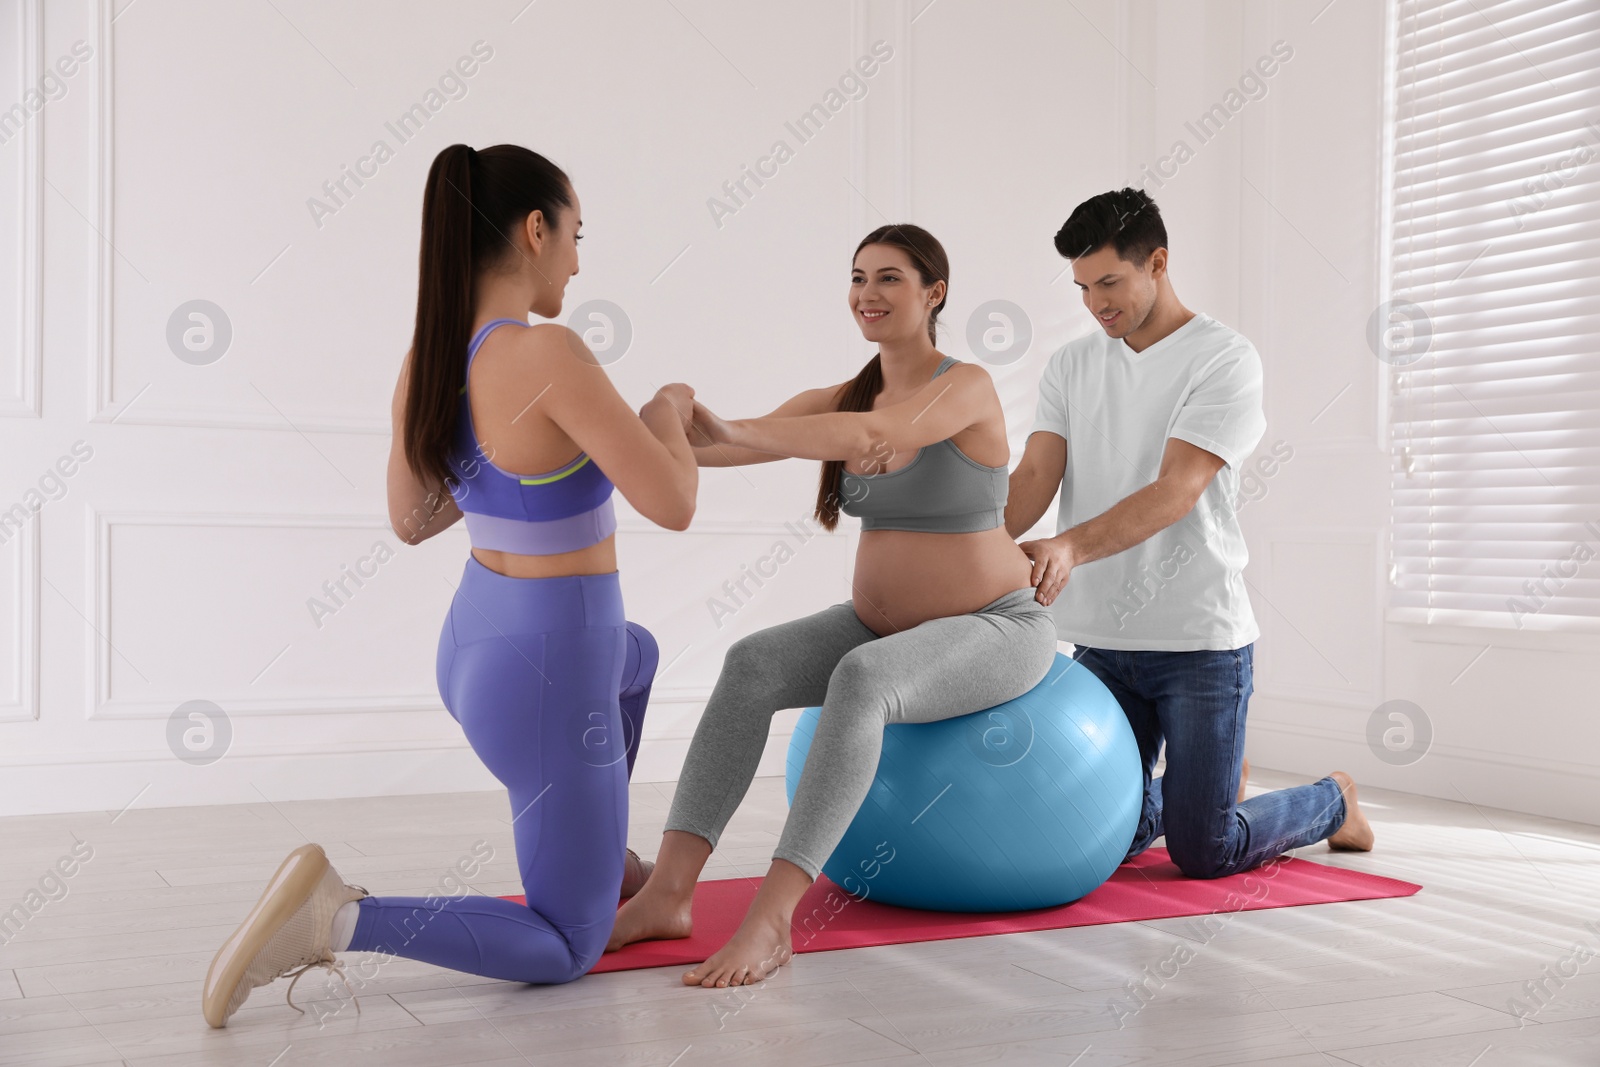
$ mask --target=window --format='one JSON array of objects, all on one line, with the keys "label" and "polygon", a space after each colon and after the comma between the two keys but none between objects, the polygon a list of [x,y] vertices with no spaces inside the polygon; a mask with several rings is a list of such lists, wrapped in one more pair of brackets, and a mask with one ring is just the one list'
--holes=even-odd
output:
[{"label": "window", "polygon": [[1385,301],[1368,324],[1368,342],[1389,368],[1392,447],[1391,616],[1412,621],[1533,629],[1600,629],[1600,329],[1600,7],[1591,0],[1395,0]]}]

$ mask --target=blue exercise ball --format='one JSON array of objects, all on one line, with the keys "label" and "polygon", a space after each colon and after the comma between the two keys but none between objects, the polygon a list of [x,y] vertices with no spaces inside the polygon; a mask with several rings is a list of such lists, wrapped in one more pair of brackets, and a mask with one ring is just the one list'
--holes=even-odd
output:
[{"label": "blue exercise ball", "polygon": [[[1079,899],[1101,885],[1120,864],[1132,840],[1142,808],[1142,775],[1135,737],[1117,700],[1093,673],[1059,652],[1047,676],[1030,692],[989,709],[937,722],[886,726],[880,763],[866,799],[822,871],[852,896],[908,907],[959,912],[1007,911],[1056,906]],[[791,805],[821,709],[805,708],[786,753],[786,787]]]}]

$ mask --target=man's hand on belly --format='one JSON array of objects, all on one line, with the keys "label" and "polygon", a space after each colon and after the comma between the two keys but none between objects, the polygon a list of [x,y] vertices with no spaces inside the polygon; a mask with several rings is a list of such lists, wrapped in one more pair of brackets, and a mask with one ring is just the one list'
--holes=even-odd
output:
[{"label": "man's hand on belly", "polygon": [[1036,601],[1046,606],[1051,605],[1069,579],[1071,571],[1078,561],[1075,548],[1064,534],[1057,537],[1020,542],[1019,546],[1033,563],[1030,584],[1036,586]]}]

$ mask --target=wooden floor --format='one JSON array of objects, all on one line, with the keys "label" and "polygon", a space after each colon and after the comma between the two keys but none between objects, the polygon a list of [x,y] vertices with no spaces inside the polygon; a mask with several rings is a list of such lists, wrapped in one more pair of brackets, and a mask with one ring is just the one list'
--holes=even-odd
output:
[{"label": "wooden floor", "polygon": [[[225,1031],[209,1030],[199,1012],[201,982],[212,953],[246,912],[286,851],[308,840],[323,843],[344,878],[381,894],[425,894],[481,837],[495,854],[472,884],[486,895],[519,893],[505,796],[492,793],[151,810],[0,819],[0,908],[10,909],[81,839],[94,854],[0,952],[0,1065],[260,1065],[684,1065],[700,1062],[773,1065],[1030,1064],[1081,1067],[1116,1064],[1450,1065],[1600,1064],[1600,864],[1600,828],[1373,790],[1363,793],[1380,841],[1371,855],[1331,854],[1320,844],[1300,851],[1301,857],[1422,882],[1416,897],[1234,914],[1208,941],[1190,920],[1167,920],[804,955],[767,983],[739,991],[681,988],[678,968],[588,976],[563,987],[537,987],[491,981],[400,959],[385,963],[364,987],[360,1015],[308,973],[295,999],[326,998],[323,1021],[284,1005],[285,980],[255,991]],[[781,779],[759,779],[705,876],[762,873],[785,813]],[[632,845],[652,856],[672,786],[633,787]],[[1258,770],[1251,793],[1301,781]],[[1128,985],[1142,980],[1146,992],[1138,1011]],[[1535,1014],[1518,1025],[1513,997]],[[350,970],[377,957],[347,955]]]}]

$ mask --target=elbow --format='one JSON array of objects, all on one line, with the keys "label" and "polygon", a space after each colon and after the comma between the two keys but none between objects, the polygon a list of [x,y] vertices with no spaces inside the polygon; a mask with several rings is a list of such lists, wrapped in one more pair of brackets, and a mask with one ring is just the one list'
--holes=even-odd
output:
[{"label": "elbow", "polygon": [[1203,495],[1205,484],[1195,485],[1181,484],[1173,487],[1173,491],[1169,495],[1165,526],[1170,526],[1180,521],[1193,512]]},{"label": "elbow", "polygon": [[692,481],[674,491],[664,492],[657,488],[642,499],[628,498],[629,502],[643,518],[663,529],[680,532],[688,528],[693,518],[696,504],[694,483]]},{"label": "elbow", "polygon": [[677,532],[686,531],[691,524],[695,509],[693,500],[686,503],[681,503],[672,509],[670,513],[661,517],[658,524],[665,528]]},{"label": "elbow", "polygon": [[395,536],[406,545],[416,546],[438,531],[429,521],[424,510],[419,508],[400,516],[390,512],[390,527]]},{"label": "elbow", "polygon": [[683,485],[673,499],[665,502],[658,508],[658,514],[651,517],[660,527],[677,532],[687,531],[695,514],[697,479],[691,478]]},{"label": "elbow", "polygon": [[1022,523],[1023,515],[1008,505],[1004,515],[1004,525],[1008,536],[1013,540],[1019,539],[1032,525]]}]

